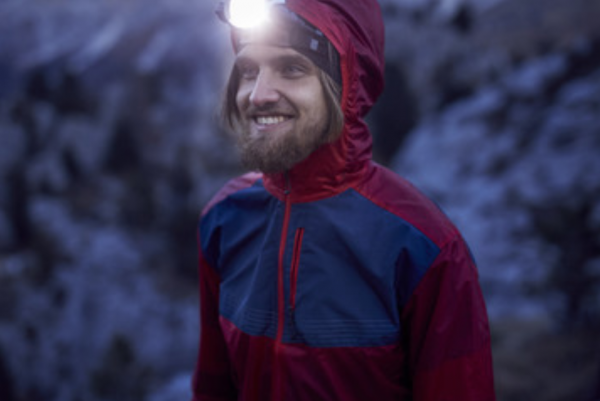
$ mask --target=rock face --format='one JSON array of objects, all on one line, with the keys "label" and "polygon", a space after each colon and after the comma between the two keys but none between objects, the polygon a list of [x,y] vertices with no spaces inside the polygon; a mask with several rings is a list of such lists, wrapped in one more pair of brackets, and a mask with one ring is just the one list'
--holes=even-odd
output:
[{"label": "rock face", "polygon": [[[393,87],[391,99],[381,98],[390,120],[388,130],[397,135],[409,112],[416,118],[408,131],[402,132],[404,145],[389,164],[432,196],[463,229],[478,260],[491,312],[496,316],[546,313],[561,316],[560,323],[566,325],[585,325],[596,320],[600,306],[598,296],[599,227],[597,220],[600,182],[598,110],[598,78],[600,71],[600,30],[593,21],[600,13],[600,3],[530,0],[523,3],[506,0],[478,10],[475,3],[453,3],[453,8],[434,2],[406,13],[400,12],[397,2],[383,2],[388,22],[388,63],[403,72],[406,84],[403,92]],[[387,131],[374,122],[376,142]],[[418,107],[402,106],[408,100]]]},{"label": "rock face", "polygon": [[600,178],[600,105],[598,95],[600,88],[600,67],[586,75],[567,79],[575,68],[568,53],[553,54],[525,63],[504,76],[497,82],[482,87],[474,94],[421,123],[396,159],[395,169],[415,182],[438,201],[464,232],[478,261],[491,312],[495,314],[560,313],[566,322],[582,323],[597,317],[600,306],[598,295],[599,242]]},{"label": "rock face", "polygon": [[145,2],[110,3],[80,2],[6,2],[1,5],[0,94],[0,400],[108,400],[189,398],[189,375],[194,366],[199,329],[196,266],[196,221],[206,199],[228,178],[239,171],[231,144],[220,135],[214,124],[219,88],[223,78],[217,51],[227,39],[212,17],[212,6],[206,2],[170,1],[154,2],[150,10]]},{"label": "rock face", "polygon": [[[194,365],[199,328],[196,265],[196,220],[207,199],[229,178],[240,172],[234,148],[216,125],[220,90],[227,73],[227,31],[213,17],[212,2],[179,0],[117,2],[10,0],[0,4],[0,229],[0,401],[142,400],[163,401],[189,398],[189,378]],[[388,30],[388,86],[382,101],[369,117],[376,141],[374,155],[431,195],[462,229],[478,261],[492,317],[559,312],[564,324],[586,324],[599,314],[600,209],[600,120],[600,37],[597,25],[598,5],[584,0],[455,2],[382,1]]]}]

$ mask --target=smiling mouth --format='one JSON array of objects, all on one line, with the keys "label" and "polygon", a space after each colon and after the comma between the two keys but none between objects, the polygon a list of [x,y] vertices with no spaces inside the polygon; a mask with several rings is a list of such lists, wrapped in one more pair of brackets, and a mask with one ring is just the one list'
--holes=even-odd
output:
[{"label": "smiling mouth", "polygon": [[290,117],[284,116],[257,116],[253,118],[255,119],[254,120],[257,124],[265,126],[269,126],[279,124],[284,122],[289,119],[290,119]]}]

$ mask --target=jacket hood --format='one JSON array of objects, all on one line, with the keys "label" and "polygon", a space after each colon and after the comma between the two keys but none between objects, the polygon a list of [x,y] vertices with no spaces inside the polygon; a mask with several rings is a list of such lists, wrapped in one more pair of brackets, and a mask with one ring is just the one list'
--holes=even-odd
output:
[{"label": "jacket hood", "polygon": [[354,185],[360,180],[370,163],[372,139],[364,118],[383,90],[384,82],[384,26],[379,5],[376,0],[286,0],[287,7],[323,32],[340,54],[340,67],[342,78],[342,97],[341,104],[344,115],[344,128],[339,138],[332,143],[323,145],[303,161],[294,166],[288,173],[268,174],[264,176],[265,186],[275,195],[279,197],[291,186],[292,201],[303,202],[335,195]]}]

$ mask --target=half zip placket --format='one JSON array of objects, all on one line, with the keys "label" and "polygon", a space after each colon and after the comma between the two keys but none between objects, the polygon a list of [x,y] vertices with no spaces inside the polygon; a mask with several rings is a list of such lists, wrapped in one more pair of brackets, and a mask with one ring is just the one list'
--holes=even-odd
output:
[{"label": "half zip placket", "polygon": [[277,284],[278,302],[277,306],[278,310],[278,317],[276,337],[274,346],[273,361],[273,377],[271,397],[272,400],[283,400],[283,371],[280,359],[280,355],[285,324],[285,309],[286,309],[284,281],[285,274],[285,252],[291,212],[291,186],[288,171],[285,175],[284,208],[284,212],[278,259],[278,271]]}]

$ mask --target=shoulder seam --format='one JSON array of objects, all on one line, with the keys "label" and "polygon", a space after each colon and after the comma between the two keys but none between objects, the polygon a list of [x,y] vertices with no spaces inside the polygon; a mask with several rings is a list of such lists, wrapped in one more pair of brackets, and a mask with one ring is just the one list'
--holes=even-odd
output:
[{"label": "shoulder seam", "polygon": [[385,203],[367,194],[366,191],[363,191],[356,187],[352,187],[351,189],[361,196],[368,200],[376,206],[402,220],[421,233],[425,237],[427,238],[441,250],[444,247],[455,238],[461,234],[453,224],[450,233],[439,242],[439,244],[429,235],[422,229],[408,219],[400,213],[387,206]]},{"label": "shoulder seam", "polygon": [[249,173],[229,180],[211,199],[202,210],[200,217],[205,215],[217,204],[233,194],[250,187],[262,178],[262,174],[254,173]]}]

